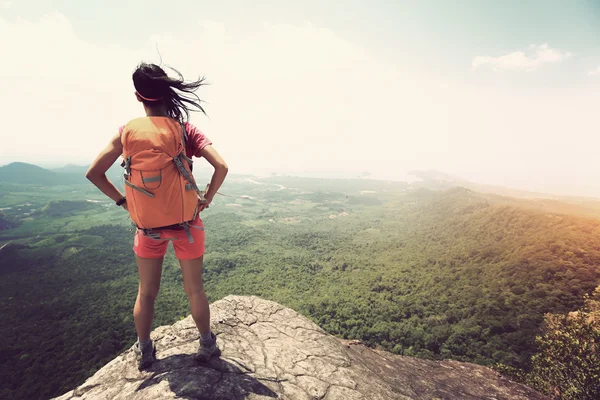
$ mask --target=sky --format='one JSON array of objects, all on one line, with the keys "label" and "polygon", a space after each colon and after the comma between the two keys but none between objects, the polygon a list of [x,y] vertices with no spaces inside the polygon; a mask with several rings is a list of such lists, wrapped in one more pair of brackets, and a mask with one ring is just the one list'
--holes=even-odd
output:
[{"label": "sky", "polygon": [[[0,132],[0,166],[17,160],[47,166],[90,163],[122,124],[144,113],[134,96],[131,75],[139,61],[155,62],[176,68],[189,80],[205,76],[210,85],[199,89],[208,116],[194,112],[190,121],[206,134],[234,173],[269,174],[273,172],[307,176],[340,177],[369,176],[380,179],[404,179],[411,169],[433,169],[476,182],[560,194],[600,196],[600,138],[597,132],[600,98],[600,0],[492,1],[484,0],[392,1],[253,1],[143,0],[84,2],[73,0],[0,0],[0,105],[3,117]],[[196,168],[211,169],[203,159]]]}]

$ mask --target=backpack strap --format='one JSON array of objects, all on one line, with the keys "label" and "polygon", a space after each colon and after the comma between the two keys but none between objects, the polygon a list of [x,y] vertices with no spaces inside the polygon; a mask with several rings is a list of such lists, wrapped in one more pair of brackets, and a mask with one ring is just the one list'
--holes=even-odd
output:
[{"label": "backpack strap", "polygon": [[189,222],[185,222],[183,223],[182,224],[183,228],[185,231],[187,236],[190,243],[194,243],[194,240],[190,230],[190,228],[192,228],[200,230],[204,230],[204,228],[200,226],[194,225]]},{"label": "backpack strap", "polygon": [[180,122],[181,128],[181,138],[184,151],[183,152],[185,160],[191,165],[192,165],[192,161],[191,159],[187,157],[186,153],[187,147],[187,140],[188,136],[187,135],[187,131],[185,128],[185,124],[182,122]]},{"label": "backpack strap", "polygon": [[189,164],[190,168],[191,171],[193,167],[193,160],[186,155],[187,145],[187,137],[188,139],[187,131],[185,127],[184,123],[180,123],[180,124],[182,128],[182,135],[181,133],[182,138],[182,142],[184,150],[182,153],[182,158]]},{"label": "backpack strap", "polygon": [[154,194],[151,193],[142,188],[139,187],[133,184],[126,179],[124,181],[125,184],[133,189],[138,191],[152,198],[154,198]]},{"label": "backpack strap", "polygon": [[[189,183],[185,185],[185,190],[194,190],[199,195],[200,199],[204,200],[204,194],[208,191],[209,185],[208,183],[204,191],[201,191],[198,187],[193,177],[183,166],[183,161],[186,161],[190,167],[190,171],[192,170],[193,160],[186,155],[187,131],[186,131],[184,123],[180,122],[181,128],[182,128],[181,133],[182,141],[184,149],[177,157],[173,160],[177,166],[180,172],[186,179]],[[217,192],[218,195],[227,196],[221,193]]]},{"label": "backpack strap", "polygon": [[181,128],[182,128],[181,135],[182,139],[182,143],[185,149],[186,146],[187,140],[187,132],[185,128],[185,124],[182,122],[180,122]]},{"label": "backpack strap", "polygon": [[140,230],[144,236],[148,237],[156,241],[172,241],[179,240],[176,238],[163,238],[162,239],[160,230],[150,229],[140,229]]},{"label": "backpack strap", "polygon": [[196,184],[196,183],[191,173],[191,172],[186,169],[185,168],[183,164],[183,157],[185,157],[184,153],[185,149],[182,152],[173,158],[173,160],[179,171],[185,178],[188,182],[188,183],[191,187],[195,191],[200,195],[200,191]]},{"label": "backpack strap", "polygon": [[195,242],[191,233],[190,228],[201,230],[205,229],[201,226],[194,225],[191,221],[166,227],[146,229],[142,228],[136,227],[143,235],[148,237],[154,240],[171,241],[179,240],[176,238],[162,238],[161,234],[161,230],[166,229],[174,229],[179,228],[184,230],[188,239],[191,244]]}]

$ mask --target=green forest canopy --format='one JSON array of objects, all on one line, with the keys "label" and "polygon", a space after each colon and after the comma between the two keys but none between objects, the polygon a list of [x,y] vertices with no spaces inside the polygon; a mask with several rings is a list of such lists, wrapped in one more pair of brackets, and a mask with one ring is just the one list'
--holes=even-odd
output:
[{"label": "green forest canopy", "polygon": [[[450,358],[490,365],[498,362],[527,370],[536,348],[535,339],[546,312],[563,313],[581,307],[583,296],[600,283],[600,225],[593,207],[559,203],[536,202],[477,193],[463,188],[436,190],[397,183],[392,184],[355,181],[319,181],[317,190],[310,190],[310,180],[280,177],[262,180],[262,185],[234,179],[221,190],[232,196],[246,195],[250,198],[220,198],[203,214],[207,235],[207,253],[205,257],[205,283],[210,302],[231,294],[260,296],[296,309],[336,336],[355,339],[401,354],[430,358]],[[0,246],[12,239],[0,258],[0,308],[4,317],[0,332],[6,344],[0,351],[0,398],[50,397],[71,389],[133,343],[135,336],[131,311],[137,290],[137,272],[131,250],[132,236],[126,215],[87,185],[72,186],[68,191],[51,186],[30,196],[26,186],[14,185],[0,199],[5,218],[18,225],[0,232]],[[170,251],[166,260],[154,326],[170,324],[189,313],[177,263]]]}]

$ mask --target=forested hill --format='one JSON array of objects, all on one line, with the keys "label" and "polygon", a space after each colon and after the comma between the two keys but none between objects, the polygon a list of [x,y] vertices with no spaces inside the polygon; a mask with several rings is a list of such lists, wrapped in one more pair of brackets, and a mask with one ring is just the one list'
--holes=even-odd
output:
[{"label": "forested hill", "polygon": [[[308,179],[277,178],[276,184],[268,180],[233,180],[222,190],[229,195],[249,195],[245,198],[220,198],[203,215],[207,236],[204,278],[211,303],[229,295],[257,295],[297,310],[331,333],[401,354],[430,358],[450,358],[489,365],[499,362],[525,369],[536,350],[534,340],[545,312],[564,312],[580,308],[583,294],[600,284],[600,220],[561,212],[562,203],[541,206],[534,202],[478,193],[460,188],[438,191],[410,185],[337,181],[318,181],[312,190]],[[63,190],[29,193],[24,190],[0,197],[0,207],[13,207],[5,213],[20,226],[0,231],[0,246],[10,242],[0,256],[0,311],[4,318],[0,333],[5,345],[0,354],[0,395],[10,398],[46,398],[76,386],[136,340],[131,311],[137,288],[137,272],[131,250],[132,238],[125,215],[111,203],[63,203]],[[189,313],[178,264],[170,251],[166,259],[157,306],[155,326],[169,324]],[[21,217],[18,205],[25,198],[41,213]],[[89,189],[69,194],[73,202],[92,198]]]},{"label": "forested hill", "polygon": [[80,175],[72,174],[63,174],[39,167],[35,165],[19,162],[15,162],[4,166],[0,166],[0,182],[22,184],[57,185],[68,185],[85,183],[85,173]]},{"label": "forested hill", "polygon": [[[526,368],[530,355],[536,350],[533,341],[545,311],[562,312],[581,306],[582,293],[591,292],[600,281],[600,223],[594,219],[546,213],[496,203],[481,195],[462,189],[454,189],[443,193],[422,190],[385,205],[382,211],[369,215],[355,215],[339,223],[309,225],[302,230],[297,226],[285,233],[285,239],[271,247],[261,245],[260,231],[236,232],[240,236],[258,238],[237,251],[229,246],[213,254],[228,276],[217,285],[219,298],[229,292],[253,292],[268,293],[313,317],[317,323],[332,332],[348,338],[357,338],[403,354],[430,357],[449,357],[489,364],[497,361]],[[273,267],[247,256],[247,252],[259,252],[267,258],[279,260]],[[230,231],[219,232],[219,240],[225,244]],[[290,251],[290,243],[302,250]]]},{"label": "forested hill", "polygon": [[[88,166],[68,165],[64,167],[52,170],[48,169],[32,164],[20,162],[16,162],[0,166],[0,183],[40,185],[50,187],[60,185],[67,185],[90,184],[85,177]],[[122,174],[122,168],[119,167],[119,162],[115,162],[106,173],[109,178],[114,180],[119,178]]]}]

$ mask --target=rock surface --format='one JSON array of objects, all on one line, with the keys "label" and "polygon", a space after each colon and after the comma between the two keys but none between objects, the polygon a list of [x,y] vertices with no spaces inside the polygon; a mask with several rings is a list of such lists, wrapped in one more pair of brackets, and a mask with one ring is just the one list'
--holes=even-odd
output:
[{"label": "rock surface", "polygon": [[348,400],[435,399],[547,399],[527,387],[507,380],[491,369],[478,365],[453,361],[432,361],[400,356],[368,348],[360,344],[335,338],[301,315],[276,303],[255,297],[229,296],[211,305],[212,326],[223,355],[205,364],[198,364],[192,359],[197,347],[198,333],[191,316],[172,325],[159,327],[151,335],[157,346],[157,361],[148,371],[138,372],[132,350],[127,350],[105,366],[78,388],[57,398],[61,400],[90,399],[145,399],[221,399],[225,400],[248,399]]}]

